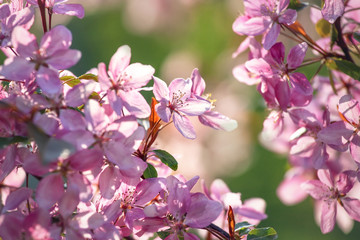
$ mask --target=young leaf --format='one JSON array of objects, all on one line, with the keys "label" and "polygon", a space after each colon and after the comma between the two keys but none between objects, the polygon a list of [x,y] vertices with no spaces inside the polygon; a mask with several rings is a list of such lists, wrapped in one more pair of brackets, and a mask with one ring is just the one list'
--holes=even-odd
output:
[{"label": "young leaf", "polygon": [[81,83],[79,79],[73,76],[64,76],[59,79],[71,87],[75,87],[73,86],[77,85]]},{"label": "young leaf", "polygon": [[264,228],[260,228],[254,229],[250,231],[247,237],[247,240],[273,240],[278,238],[277,232],[272,228],[270,227],[266,227]]},{"label": "young leaf", "polygon": [[78,77],[78,79],[95,80],[94,81],[98,82],[98,77],[96,75],[89,73],[85,74],[84,74]]},{"label": "young leaf", "polygon": [[342,72],[355,79],[356,80],[360,80],[360,67],[353,63],[349,61],[340,59],[336,59],[338,60],[334,60],[334,61],[336,65],[337,69],[338,70]]},{"label": "young leaf", "polygon": [[144,172],[143,175],[145,179],[150,178],[156,178],[158,176],[155,167],[148,163],[147,162],[148,166]]},{"label": "young leaf", "polygon": [[161,161],[163,163],[169,167],[173,170],[176,171],[178,167],[178,164],[175,158],[169,153],[163,150],[159,150],[159,149],[157,150],[153,150],[153,151],[155,154]]},{"label": "young leaf", "polygon": [[[150,131],[160,119],[160,118],[157,113],[155,109],[155,106],[157,103],[156,99],[153,96],[151,104],[151,113],[149,119],[150,126],[149,129]],[[153,129],[155,130],[156,130],[158,129]]]},{"label": "young leaf", "polygon": [[12,137],[0,137],[0,149],[3,149],[5,146],[10,145],[16,143],[25,142],[29,139],[28,138],[20,136],[14,136]]},{"label": "young leaf", "polygon": [[235,232],[245,228],[253,227],[254,225],[251,224],[245,221],[244,222],[236,223],[235,228]]},{"label": "young leaf", "polygon": [[228,222],[229,230],[230,240],[233,240],[235,236],[235,223],[234,214],[231,206],[229,204],[228,217]]},{"label": "young leaf", "polygon": [[157,235],[162,239],[164,239],[170,235],[170,232],[164,231],[161,231],[157,232]]},{"label": "young leaf", "polygon": [[288,8],[293,9],[297,11],[299,11],[308,6],[310,4],[307,2],[301,2],[298,0],[290,0],[290,2],[288,6]]}]

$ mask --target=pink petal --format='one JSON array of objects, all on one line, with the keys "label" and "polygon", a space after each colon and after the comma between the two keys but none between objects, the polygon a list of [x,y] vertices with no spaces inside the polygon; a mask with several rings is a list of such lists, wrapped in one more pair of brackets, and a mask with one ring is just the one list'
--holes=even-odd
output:
[{"label": "pink petal", "polygon": [[114,195],[116,191],[119,187],[121,183],[121,176],[118,169],[114,167],[109,166],[104,169],[100,175],[99,180],[99,188],[101,196],[106,199],[111,199]]},{"label": "pink petal", "polygon": [[360,137],[357,133],[352,139],[350,143],[350,151],[351,155],[355,161],[360,163]]},{"label": "pink petal", "polygon": [[66,27],[62,25],[58,25],[46,33],[44,35],[41,40],[40,47],[41,49],[45,50],[46,54],[46,56],[50,56],[54,55],[55,52],[62,50],[67,50],[70,46],[72,42],[72,35],[70,31]]},{"label": "pink petal", "polygon": [[280,33],[280,31],[281,29],[279,24],[275,23],[273,23],[273,25],[268,32],[265,33],[263,40],[263,47],[267,50],[271,48],[275,43]]},{"label": "pink petal", "polygon": [[103,63],[99,63],[98,66],[98,80],[100,84],[101,90],[104,91],[108,90],[112,85],[112,84],[108,76],[106,69],[106,65]]},{"label": "pink petal", "polygon": [[175,112],[173,115],[173,121],[176,128],[184,137],[191,139],[195,139],[196,137],[196,135],[195,130],[190,121],[187,117]]},{"label": "pink petal", "polygon": [[329,198],[331,195],[331,193],[329,189],[325,184],[318,180],[310,180],[301,184],[301,188],[309,194],[315,199],[320,200]]},{"label": "pink petal", "polygon": [[148,65],[144,65],[139,63],[134,63],[125,68],[122,78],[125,82],[123,87],[125,91],[136,89],[140,88],[146,85],[152,78],[155,71],[155,70],[152,66]]},{"label": "pink petal", "polygon": [[295,177],[285,179],[283,180],[277,189],[277,195],[282,202],[287,205],[294,205],[304,200],[307,196],[307,192],[301,186],[301,184],[305,182],[306,180],[304,177],[300,176],[293,176]]},{"label": "pink petal", "polygon": [[93,191],[91,183],[84,175],[79,173],[80,172],[75,172],[72,174],[68,174],[68,186],[67,191],[71,191],[75,193],[76,193],[77,197],[76,199],[80,200],[78,201],[86,202],[90,201],[93,196]]},{"label": "pink petal", "polygon": [[199,121],[203,124],[207,126],[211,127],[215,129],[219,129],[227,131],[232,131],[237,128],[238,125],[236,120],[231,119],[217,112],[212,111],[208,111],[199,116]]},{"label": "pink petal", "polygon": [[338,107],[338,111],[343,114],[350,123],[350,124],[355,125],[359,124],[360,108],[358,101],[354,99],[353,99],[351,95],[345,95],[340,98]]},{"label": "pink petal", "polygon": [[83,6],[79,4],[55,4],[53,8],[52,8],[54,13],[66,15],[75,16],[81,19],[83,18],[85,13],[84,10]]},{"label": "pink petal", "polygon": [[125,91],[120,91],[120,95],[122,99],[125,108],[132,114],[136,117],[139,118],[146,118],[150,116],[150,111],[151,113],[150,107],[146,100],[145,99],[138,91],[134,90],[133,91],[123,92]]},{"label": "pink petal", "polygon": [[44,92],[51,95],[57,94],[61,91],[62,87],[62,84],[59,78],[58,73],[56,70],[52,70],[48,68],[44,67],[40,67],[36,75],[36,81],[37,83]]},{"label": "pink petal", "polygon": [[359,221],[360,221],[360,201],[359,199],[355,199],[347,197],[343,198],[342,197],[341,201],[343,205],[343,206],[346,211],[354,220]]},{"label": "pink petal", "polygon": [[234,32],[235,32],[242,35],[255,36],[261,34],[267,30],[270,24],[270,22],[265,20],[263,17],[252,17],[250,18],[241,16],[234,22],[233,27]]},{"label": "pink petal", "polygon": [[313,90],[311,85],[304,74],[303,73],[295,72],[290,74],[290,81],[293,87],[294,87],[293,90],[302,95],[312,95]]},{"label": "pink petal", "polygon": [[260,76],[271,77],[273,76],[273,72],[272,69],[265,59],[261,58],[257,59],[252,59],[246,62],[245,65],[245,66],[247,70]]},{"label": "pink petal", "polygon": [[202,96],[203,92],[204,92],[205,88],[206,85],[204,80],[201,76],[198,69],[196,67],[191,74],[191,79],[193,83],[192,86],[191,92],[196,95],[198,96]]},{"label": "pink petal", "polygon": [[97,167],[102,164],[103,160],[103,154],[100,150],[93,148],[91,149],[85,149],[78,151],[74,154],[70,156],[67,160],[69,162],[69,166],[74,169],[79,171],[83,171],[90,170]]},{"label": "pink petal", "polygon": [[19,27],[15,27],[12,33],[12,39],[11,41],[16,51],[20,56],[25,58],[30,57],[34,57],[35,53],[39,48],[36,37],[25,29],[25,28],[18,26]]},{"label": "pink petal", "polygon": [[297,16],[297,14],[296,10],[291,9],[287,9],[284,13],[279,16],[278,20],[280,24],[285,24],[289,25],[293,24],[296,20]]},{"label": "pink petal", "polygon": [[66,219],[71,216],[76,209],[76,208],[79,203],[79,199],[78,192],[69,190],[68,190],[63,194],[63,196],[60,202],[59,203],[59,211],[61,215],[64,219]]},{"label": "pink petal", "polygon": [[219,202],[211,200],[208,199],[204,194],[200,193],[194,193],[191,197],[191,203],[185,219],[184,224],[188,225],[189,227],[198,228],[202,228],[207,226],[211,223],[219,216],[222,211],[222,206]]},{"label": "pink petal", "polygon": [[143,180],[136,186],[136,190],[135,191],[136,195],[134,199],[136,204],[139,205],[143,205],[149,202],[157,196],[161,190],[163,190],[165,186],[165,182],[164,179],[156,178],[150,178]]},{"label": "pink petal", "polygon": [[7,79],[15,81],[20,81],[29,80],[33,77],[33,73],[35,68],[35,64],[30,62],[27,60],[21,57],[16,57],[12,58],[9,58],[5,60],[4,64],[1,69],[0,74],[7,78]]},{"label": "pink petal", "polygon": [[200,115],[209,110],[210,110],[211,106],[211,103],[206,100],[198,99],[187,99],[185,103],[177,108],[177,110],[189,116],[196,116]]},{"label": "pink petal", "polygon": [[40,208],[46,209],[50,209],[54,204],[60,200],[63,195],[64,191],[62,176],[59,174],[50,174],[41,180],[37,188],[36,194],[36,198],[37,202],[38,203]]},{"label": "pink petal", "polygon": [[23,187],[18,189],[13,192],[6,198],[5,205],[3,206],[2,213],[4,213],[9,210],[12,210],[18,207],[20,203],[21,203],[27,199],[31,198],[32,190],[28,188]]},{"label": "pink petal", "polygon": [[165,104],[162,100],[161,102],[155,105],[155,109],[157,113],[161,119],[161,120],[165,122],[169,122],[172,114],[171,110],[168,106],[166,102]]},{"label": "pink petal", "polygon": [[[90,96],[95,90],[97,86],[98,85],[94,82],[90,81],[88,82],[79,84],[70,89],[66,94],[65,99],[67,106],[73,107],[77,107],[83,104],[85,104]],[[82,127],[84,125],[79,125],[78,128]]]},{"label": "pink petal", "polygon": [[119,78],[122,72],[128,66],[130,62],[131,56],[131,50],[129,46],[128,45],[124,45],[120,47],[119,47],[116,52],[112,57],[109,64],[109,70],[111,73],[115,81]]},{"label": "pink petal", "polygon": [[254,76],[254,74],[251,74],[246,68],[244,64],[243,64],[235,67],[234,67],[232,71],[233,75],[239,82],[244,83],[248,85],[255,85],[260,83],[261,82],[261,78],[258,76]]},{"label": "pink petal", "polygon": [[308,46],[309,45],[305,42],[301,43],[292,48],[291,49],[288,55],[287,60],[288,68],[291,69],[295,69],[300,66],[301,62],[302,63],[306,53]]},{"label": "pink petal", "polygon": [[325,169],[321,169],[317,171],[317,175],[320,181],[325,184],[328,188],[333,188],[334,186],[334,179],[333,174],[329,171],[331,170]]},{"label": "pink petal", "polygon": [[154,81],[153,90],[154,95],[157,101],[161,101],[163,98],[165,101],[169,101],[169,90],[165,82],[160,79],[156,77],[153,77]]},{"label": "pink petal", "polygon": [[328,233],[332,231],[335,225],[336,215],[336,204],[337,204],[336,200],[331,200],[333,201],[323,201],[321,207],[321,220],[320,227],[323,234],[324,234]]},{"label": "pink petal", "polygon": [[337,18],[343,15],[344,11],[344,4],[343,0],[325,0],[324,3],[323,10],[322,8],[321,12],[325,20],[329,21],[332,25],[334,23]]},{"label": "pink petal", "polygon": [[73,66],[80,60],[81,56],[81,52],[77,50],[70,49],[66,49],[64,50],[60,50],[56,52],[48,59],[46,61],[49,65],[56,69],[61,70],[67,69]]}]

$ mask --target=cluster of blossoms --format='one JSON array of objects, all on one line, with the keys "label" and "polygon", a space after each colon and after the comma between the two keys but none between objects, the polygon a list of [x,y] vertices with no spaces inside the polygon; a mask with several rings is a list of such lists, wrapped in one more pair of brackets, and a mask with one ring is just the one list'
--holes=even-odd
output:
[{"label": "cluster of blossoms", "polygon": [[[147,239],[153,237],[155,232],[161,239],[199,239],[190,229],[203,229],[221,239],[245,238],[249,236],[261,237],[258,232],[252,232],[258,223],[266,217],[264,200],[256,198],[242,202],[239,193],[232,193],[222,180],[216,180],[208,190],[204,184],[204,193],[190,191],[198,181],[198,176],[187,181],[180,175],[171,175],[171,170],[177,170],[177,161],[168,152],[154,147],[154,143],[162,129],[172,123],[184,137],[194,140],[196,133],[188,117],[197,116],[201,123],[212,128],[230,131],[237,127],[237,122],[215,111],[211,100],[204,95],[205,83],[198,70],[194,70],[189,79],[176,78],[169,84],[154,76],[155,70],[152,66],[139,63],[131,63],[131,52],[128,46],[121,46],[112,57],[108,66],[104,63],[80,76],[76,76],[66,69],[75,65],[81,57],[81,52],[70,48],[73,34],[63,25],[51,27],[52,14],[64,14],[83,18],[84,10],[80,4],[68,4],[63,0],[14,0],[9,2],[1,1],[0,10],[1,32],[1,49],[7,57],[0,69],[0,239]],[[40,40],[29,31],[34,21],[34,13],[39,10],[44,33]],[[150,106],[140,91],[152,91],[154,97]],[[265,228],[260,234],[275,238],[276,232],[271,228]],[[153,87],[148,86],[153,79]]]},{"label": "cluster of blossoms", "polygon": [[[248,61],[234,68],[232,73],[240,82],[250,85],[256,85],[270,112],[264,123],[260,138],[263,143],[273,151],[288,154],[290,168],[277,191],[279,198],[287,205],[297,204],[309,195],[314,199],[316,214],[322,233],[328,233],[332,231],[337,220],[340,228],[345,232],[351,231],[354,221],[360,221],[360,169],[360,118],[359,93],[360,68],[356,62],[360,56],[359,46],[360,42],[360,2],[353,0],[325,0],[323,6],[309,5],[299,1],[279,0],[262,0],[256,1],[244,0],[245,13],[234,21],[233,27],[234,33],[247,36],[234,54],[234,58],[246,49],[250,48]],[[312,39],[297,20],[297,13],[306,7],[311,7],[311,19],[320,37],[316,40]],[[292,40],[297,44],[290,49],[285,60],[285,45],[277,40],[280,34]],[[312,78],[307,79],[301,67],[314,64]],[[261,44],[255,39],[256,35],[263,35]],[[307,51],[311,47],[312,53]]]}]

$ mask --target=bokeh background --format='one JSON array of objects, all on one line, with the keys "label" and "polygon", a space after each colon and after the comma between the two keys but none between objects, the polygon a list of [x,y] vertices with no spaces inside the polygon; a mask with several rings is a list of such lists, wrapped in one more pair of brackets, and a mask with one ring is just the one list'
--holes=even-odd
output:
[{"label": "bokeh background", "polygon": [[[223,132],[204,127],[194,119],[198,137],[195,141],[185,139],[171,127],[162,133],[158,146],[172,153],[180,162],[179,172],[189,178],[198,175],[209,185],[213,179],[218,178],[225,180],[233,192],[241,192],[243,200],[253,197],[260,197],[266,200],[268,219],[263,221],[260,226],[271,226],[275,228],[281,240],[301,240],[305,239],[328,240],[354,240],[360,238],[360,223],[355,223],[353,231],[345,236],[337,226],[331,234],[323,235],[314,220],[312,202],[310,198],[295,206],[284,206],[276,196],[276,189],[287,169],[287,156],[278,155],[266,150],[258,141],[258,135],[262,128],[262,123],[267,114],[262,100],[254,88],[241,84],[232,75],[232,68],[237,64],[246,61],[246,53],[233,60],[232,54],[237,48],[243,38],[233,33],[231,26],[236,17],[243,11],[242,0],[82,0],[73,1],[84,5],[86,12],[85,18],[81,20],[62,16],[55,16],[54,24],[66,24],[73,34],[72,48],[82,50],[82,59],[72,70],[75,74],[80,75],[97,66],[99,62],[104,62],[108,65],[110,58],[121,45],[128,44],[132,50],[132,62],[139,62],[152,65],[156,70],[155,75],[168,83],[176,77],[188,78],[194,68],[198,68],[207,84],[206,92],[211,93],[213,99],[217,99],[216,110],[238,121],[239,128],[232,132]],[[312,27],[307,11],[303,11],[300,21],[305,25]],[[308,69],[306,74],[311,74],[312,69]],[[287,43],[286,39],[279,39]]]}]

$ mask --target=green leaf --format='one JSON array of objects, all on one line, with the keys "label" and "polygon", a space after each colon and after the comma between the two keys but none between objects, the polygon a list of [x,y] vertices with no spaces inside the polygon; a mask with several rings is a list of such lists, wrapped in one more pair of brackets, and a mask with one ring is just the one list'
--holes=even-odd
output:
[{"label": "green leaf", "polygon": [[332,26],[329,22],[324,19],[320,19],[316,24],[315,27],[318,34],[322,37],[326,37],[330,36],[330,34]]},{"label": "green leaf", "polygon": [[81,83],[79,79],[73,76],[64,76],[59,79],[64,82],[70,86],[71,87],[73,87]]},{"label": "green leaf", "polygon": [[270,227],[266,227],[264,228],[260,228],[254,229],[250,231],[247,237],[247,240],[273,240],[278,238],[277,232],[272,228]]},{"label": "green leaf", "polygon": [[28,138],[21,136],[14,136],[12,137],[0,137],[0,149],[3,149],[5,146],[10,145],[15,143],[26,142],[28,141]]},{"label": "green leaf", "polygon": [[27,127],[28,133],[35,141],[38,146],[41,160],[44,165],[46,165],[50,163],[55,162],[60,158],[67,158],[76,151],[75,147],[71,144],[65,141],[60,139],[52,138],[46,134],[39,128],[33,124],[29,123]]},{"label": "green leaf", "polygon": [[299,11],[308,6],[310,4],[307,2],[301,2],[298,0],[290,0],[290,2],[288,6],[289,9],[293,9],[297,11]]},{"label": "green leaf", "polygon": [[143,175],[145,179],[150,178],[156,178],[158,176],[155,167],[148,163],[147,162],[148,166],[144,172]]},{"label": "green leaf", "polygon": [[170,232],[166,231],[161,231],[157,232],[157,235],[162,239],[164,239],[170,235]]},{"label": "green leaf", "polygon": [[335,70],[337,70],[342,72],[355,79],[356,80],[360,80],[360,67],[353,63],[349,61],[341,59],[336,59],[335,61],[334,59],[335,66],[334,68],[334,65],[329,65]]},{"label": "green leaf", "polygon": [[252,230],[249,228],[255,226],[245,221],[243,222],[237,223],[235,226],[235,232],[239,232],[237,233],[241,236],[246,235]]},{"label": "green leaf", "polygon": [[78,79],[95,80],[94,81],[98,82],[98,77],[96,75],[89,73],[85,74],[84,74],[78,77]]},{"label": "green leaf", "polygon": [[173,170],[176,171],[178,167],[178,164],[175,158],[169,153],[163,150],[159,150],[159,149],[157,150],[153,150],[153,151],[155,154],[162,162],[163,163],[169,167]]},{"label": "green leaf", "polygon": [[360,33],[356,32],[354,32],[353,34],[353,38],[354,37],[356,41],[360,42]]},{"label": "green leaf", "polygon": [[245,221],[244,222],[236,223],[235,227],[235,231],[238,231],[244,228],[247,228],[255,226]]}]

